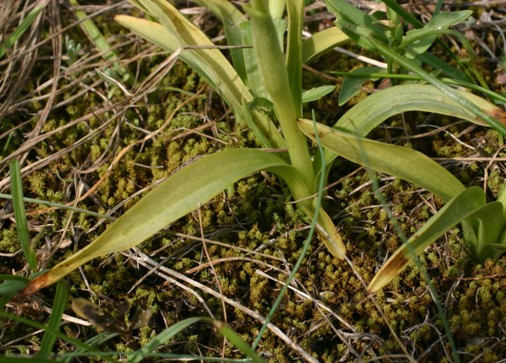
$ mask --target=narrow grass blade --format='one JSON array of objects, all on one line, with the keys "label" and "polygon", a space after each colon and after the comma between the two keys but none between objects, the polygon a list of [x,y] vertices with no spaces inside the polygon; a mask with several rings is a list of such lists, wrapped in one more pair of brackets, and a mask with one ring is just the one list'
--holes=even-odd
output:
[{"label": "narrow grass blade", "polygon": [[8,357],[0,357],[0,363],[31,363],[35,362],[40,363],[59,363],[59,361],[58,360],[44,359],[35,359],[31,357],[18,357],[10,356]]},{"label": "narrow grass blade", "polygon": [[212,321],[211,319],[203,317],[195,317],[186,319],[172,325],[168,328],[164,330],[151,340],[145,344],[138,350],[128,357],[128,363],[135,363],[140,362],[147,357],[151,353],[155,351],[158,347],[165,344],[176,335],[188,327],[196,323],[204,321]]},{"label": "narrow grass blade", "polygon": [[[412,149],[371,140],[364,138],[317,123],[318,135],[323,146],[335,153],[347,159],[377,171],[389,174],[423,187],[447,201],[462,192],[465,188],[451,173],[423,154]],[[304,133],[313,140],[317,138],[311,120],[299,119],[299,126]],[[416,164],[416,168],[411,167]]]},{"label": "narrow grass blade", "polygon": [[13,205],[17,229],[18,234],[23,252],[26,260],[33,271],[37,269],[37,264],[35,251],[32,249],[30,237],[26,215],[23,197],[22,183],[20,169],[17,159],[13,159],[10,163],[11,187],[12,191]]},{"label": "narrow grass blade", "polygon": [[[0,318],[5,318],[36,329],[40,329],[44,330],[46,327],[45,325],[33,320],[20,316],[16,315],[0,309]],[[100,352],[96,349],[92,347],[87,345],[79,340],[71,338],[66,334],[64,334],[58,331],[59,332],[54,332],[56,336],[64,342],[74,345],[80,348],[89,353],[93,352],[97,356]],[[29,356],[30,362],[54,362],[51,360],[39,360]],[[104,355],[102,359],[113,363],[117,363],[118,361],[105,355]],[[0,358],[11,358],[9,357],[0,357]],[[24,359],[23,357],[18,359]]]},{"label": "narrow grass blade", "polygon": [[[73,206],[70,206],[65,204],[55,203],[43,200],[32,198],[23,197],[24,203],[32,203],[37,204],[44,205],[58,209],[69,210],[78,213],[82,213],[91,216],[100,218],[111,219],[115,219],[107,215],[86,210],[81,208],[77,208]],[[12,200],[13,196],[8,194],[0,193],[0,199]]]},{"label": "narrow grass blade", "polygon": [[54,343],[58,337],[53,332],[59,332],[68,292],[67,282],[63,280],[59,280],[56,287],[56,292],[53,303],[52,312],[49,319],[47,326],[45,330],[39,353],[37,355],[37,360],[42,359],[47,359],[52,352]]},{"label": "narrow grass blade", "polygon": [[181,217],[196,209],[238,180],[257,171],[284,167],[291,168],[284,160],[277,155],[256,149],[250,149],[227,150],[210,155],[197,160],[193,163],[174,174],[147,194],[125,213],[108,227],[104,233],[86,247],[51,269],[51,270],[31,281],[25,289],[24,294],[30,294],[57,281],[83,264],[94,258],[134,247]]},{"label": "narrow grass blade", "polygon": [[250,358],[250,361],[257,363],[264,363],[264,362],[249,345],[240,338],[237,333],[236,333],[227,325],[223,323],[215,321],[214,324],[220,334],[221,334],[234,346],[238,349],[245,355]]},{"label": "narrow grass blade", "polygon": [[377,273],[369,285],[368,290],[371,293],[375,293],[386,285],[394,278],[401,273],[413,259],[429,245],[455,225],[465,219],[471,217],[485,205],[485,195],[482,189],[478,187],[472,187],[467,189],[445,204],[445,206],[433,216],[405,243],[393,254]]},{"label": "narrow grass blade", "polygon": [[[81,27],[90,40],[100,51],[105,59],[112,63],[116,72],[121,76],[122,80],[132,85],[134,81],[134,77],[133,76],[126,67],[119,64],[119,58],[116,53],[112,50],[110,45],[106,39],[94,23],[82,9],[76,9],[75,13],[77,17],[81,22]],[[79,7],[80,6],[77,0],[69,0],[70,4],[75,7]]]},{"label": "narrow grass blade", "polygon": [[19,26],[15,29],[13,33],[10,34],[0,46],[0,59],[4,56],[8,49],[12,47],[15,43],[26,31],[31,25],[42,10],[46,7],[50,0],[42,0],[38,5],[33,8],[23,20]]},{"label": "narrow grass blade", "polygon": [[[115,333],[107,333],[103,332],[105,333],[100,333],[92,337],[85,342],[86,346],[95,348],[108,341],[114,338],[119,334]],[[85,355],[91,353],[85,348],[79,347],[74,351],[69,353],[65,353],[61,355],[60,361],[67,363],[75,362],[77,357]]]}]

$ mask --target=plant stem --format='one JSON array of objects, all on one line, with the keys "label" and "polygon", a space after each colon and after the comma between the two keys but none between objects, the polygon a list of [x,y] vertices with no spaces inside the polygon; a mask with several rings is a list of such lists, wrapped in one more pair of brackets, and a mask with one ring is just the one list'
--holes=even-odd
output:
[{"label": "plant stem", "polygon": [[[315,177],[306,138],[297,125],[296,120],[301,116],[301,110],[294,102],[288,74],[283,53],[277,37],[274,23],[269,14],[268,1],[262,0],[253,0],[249,9],[252,24],[254,48],[257,56],[257,60],[266,88],[273,103],[275,112],[279,120],[287,146],[292,165],[302,172],[306,178],[305,182],[309,193],[313,191]],[[295,195],[296,200],[304,196]],[[292,29],[298,30],[298,26]],[[300,83],[298,87],[303,87]]]}]

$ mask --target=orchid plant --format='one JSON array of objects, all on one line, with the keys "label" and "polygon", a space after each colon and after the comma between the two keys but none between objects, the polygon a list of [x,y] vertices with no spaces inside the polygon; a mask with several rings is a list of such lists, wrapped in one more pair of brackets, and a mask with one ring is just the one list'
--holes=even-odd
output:
[{"label": "orchid plant", "polygon": [[[134,247],[181,217],[193,211],[240,179],[260,171],[270,172],[284,180],[299,208],[311,219],[314,215],[322,157],[328,166],[338,155],[373,169],[393,175],[416,184],[452,203],[467,190],[452,174],[423,154],[414,150],[367,139],[368,132],[392,115],[409,110],[426,111],[455,116],[483,125],[483,114],[492,115],[501,112],[497,107],[480,97],[456,90],[448,93],[434,85],[413,84],[393,87],[370,96],[352,108],[331,128],[302,118],[302,105],[305,100],[317,99],[333,89],[322,87],[304,93],[302,86],[302,65],[335,46],[349,40],[349,35],[335,27],[324,30],[305,40],[302,36],[304,0],[281,1],[253,0],[244,6],[245,13],[227,0],[200,0],[196,2],[206,7],[222,22],[230,49],[231,63],[220,49],[199,29],[166,0],[130,0],[154,20],[119,15],[114,19],[142,37],[168,51],[197,71],[231,108],[238,119],[248,125],[255,134],[262,149],[248,148],[225,150],[201,158],[176,172],[146,195],[112,224],[96,239],[83,249],[31,281],[22,293],[28,295],[55,282],[91,259]],[[330,217],[324,210],[319,210],[316,224],[320,239],[334,257],[343,258],[346,252],[344,244]],[[307,137],[316,141],[317,135],[327,150],[323,155],[311,153]],[[259,101],[273,112],[263,112],[257,106]],[[273,154],[269,149],[285,150]],[[461,98],[467,100],[464,106],[459,102]],[[432,240],[432,234],[421,242]],[[418,164],[416,170],[408,166]]]}]

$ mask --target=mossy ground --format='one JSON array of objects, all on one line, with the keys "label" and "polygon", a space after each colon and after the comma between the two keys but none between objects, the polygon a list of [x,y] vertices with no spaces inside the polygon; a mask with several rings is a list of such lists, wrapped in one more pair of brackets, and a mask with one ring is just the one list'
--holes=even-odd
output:
[{"label": "mossy ground", "polygon": [[[20,155],[29,166],[23,175],[25,196],[67,204],[118,217],[141,197],[142,191],[196,158],[222,149],[256,145],[253,134],[233,117],[217,94],[213,93],[194,72],[178,62],[151,92],[132,104],[121,90],[102,80],[93,69],[103,61],[75,25],[67,34],[82,46],[79,66],[72,69],[63,52],[58,89],[40,135],[46,135]],[[330,173],[330,182],[338,181],[326,192],[325,207],[344,236],[354,271],[347,262],[334,259],[317,240],[313,241],[294,285],[283,301],[272,323],[319,361],[408,361],[405,352],[421,362],[450,362],[451,348],[433,299],[418,266],[411,266],[377,296],[368,296],[360,279],[369,282],[381,264],[402,242],[376,198],[366,171],[340,159]],[[307,222],[290,201],[290,194],[284,184],[271,175],[257,174],[239,182],[196,212],[188,215],[139,246],[142,251],[167,268],[182,273],[265,317],[280,290],[280,284],[259,274],[259,270],[279,281],[285,281],[298,256],[307,233]],[[469,256],[458,228],[454,228],[420,257],[421,267],[429,271],[462,361],[496,362],[506,355],[506,258],[477,265]],[[104,350],[131,351],[137,349],[163,329],[187,317],[210,315],[226,321],[244,340],[251,343],[260,329],[260,322],[240,309],[227,304],[224,312],[221,298],[188,285],[201,297],[168,282],[120,253],[90,262],[67,277],[71,297],[85,297],[97,302],[95,293],[130,302],[132,309],[149,309],[154,313],[149,325],[128,338],[117,336],[100,349]],[[502,147],[495,132],[438,116],[425,123],[427,115],[410,115],[412,123],[397,118],[375,131],[371,136],[418,148],[432,157],[448,158],[446,166],[467,185],[484,185],[484,180],[492,198],[504,182],[504,166],[499,162],[491,163],[473,160],[473,153],[462,144],[479,145],[481,155],[493,155]],[[28,204],[28,216],[40,268],[49,268],[90,242],[104,230],[109,220]],[[50,44],[42,45],[22,88],[10,99],[11,111],[3,113],[0,128],[2,139],[0,167],[3,182],[8,178],[7,159],[26,145],[25,136],[33,130],[48,100],[35,97],[50,91],[41,85],[55,77],[45,60],[52,55]],[[379,185],[403,232],[410,236],[443,204],[430,194],[401,181],[378,175]],[[162,352],[237,358],[242,356],[208,325],[199,323],[179,334]],[[166,57],[104,18],[93,18],[121,46],[117,49],[141,82]],[[3,201],[0,236],[1,274],[26,274],[25,261],[19,249],[11,203]],[[11,322],[5,325],[1,340],[2,354],[35,354],[42,337],[23,325]],[[278,337],[268,331],[258,349],[269,362],[293,362],[301,357]],[[31,319],[45,322],[47,315],[40,306],[52,306],[54,286],[37,294],[33,301],[22,306],[10,305]],[[337,93],[307,107],[317,109],[317,117],[331,124],[344,110],[337,107]],[[323,71],[354,67],[346,58],[329,55],[311,66]],[[66,323],[61,328],[68,336],[85,341],[97,334],[95,328]],[[421,139],[402,139],[407,134],[422,134],[432,130],[432,125],[448,127],[443,131]],[[209,269],[200,237],[202,228],[216,275]],[[307,84],[322,84],[314,74],[305,73]],[[68,10],[61,7],[63,26],[72,18]],[[141,142],[146,135],[163,127],[155,136]],[[494,83],[489,63],[486,80]],[[464,161],[452,161],[452,157],[470,157]],[[88,356],[79,361],[102,361]],[[41,26],[42,37],[47,36],[47,27]],[[13,80],[19,71],[14,61]],[[1,192],[7,192],[8,183],[3,183]],[[408,125],[427,124],[411,130]],[[62,344],[59,353],[70,349]],[[114,157],[126,151],[119,161]],[[69,298],[67,313],[72,314]]]}]

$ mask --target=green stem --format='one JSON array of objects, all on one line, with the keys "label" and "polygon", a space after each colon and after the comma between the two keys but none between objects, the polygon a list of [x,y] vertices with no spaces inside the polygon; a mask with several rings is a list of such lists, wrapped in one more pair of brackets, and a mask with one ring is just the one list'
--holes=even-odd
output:
[{"label": "green stem", "polygon": [[[277,37],[274,23],[268,12],[268,1],[262,0],[253,0],[249,9],[252,25],[254,46],[259,66],[266,88],[273,103],[275,112],[279,120],[283,133],[292,165],[303,173],[308,191],[313,191],[315,177],[306,138],[297,125],[296,120],[300,117],[301,111],[294,102],[284,57]],[[294,195],[295,199],[306,197],[301,195]]]}]

